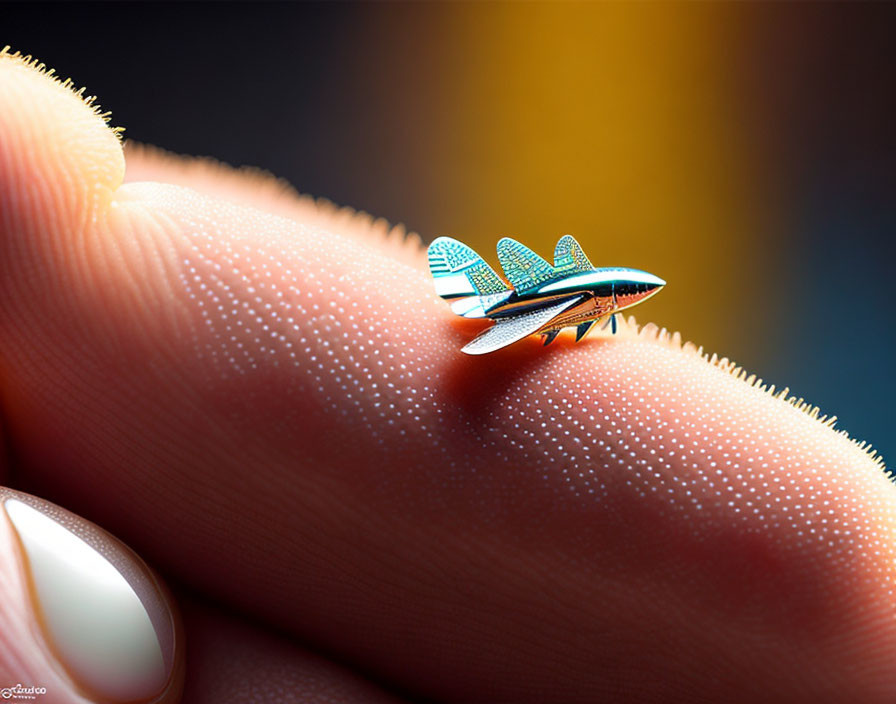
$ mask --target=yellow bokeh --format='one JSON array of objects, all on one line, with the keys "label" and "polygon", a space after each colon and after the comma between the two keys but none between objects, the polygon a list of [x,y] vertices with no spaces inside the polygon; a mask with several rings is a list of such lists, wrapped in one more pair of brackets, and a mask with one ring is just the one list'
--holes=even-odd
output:
[{"label": "yellow bokeh", "polygon": [[624,4],[515,4],[453,5],[444,29],[460,60],[446,89],[457,98],[447,119],[454,137],[434,146],[433,163],[449,166],[439,177],[458,198],[440,204],[436,221],[445,225],[441,233],[463,239],[494,263],[494,244],[501,235],[517,238],[548,258],[561,234],[574,234],[596,266],[629,266],[647,270],[669,281],[667,289],[636,312],[641,321],[652,320],[723,354],[733,349],[743,356],[754,338],[750,331],[765,306],[756,274],[764,255],[758,219],[751,210],[757,200],[748,128],[739,121],[738,96],[728,72],[739,28],[736,8],[720,5]]}]

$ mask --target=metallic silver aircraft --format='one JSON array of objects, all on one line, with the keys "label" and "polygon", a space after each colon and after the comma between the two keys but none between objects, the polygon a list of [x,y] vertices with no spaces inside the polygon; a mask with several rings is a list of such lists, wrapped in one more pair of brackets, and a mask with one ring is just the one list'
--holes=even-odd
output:
[{"label": "metallic silver aircraft", "polygon": [[521,243],[505,237],[497,243],[498,258],[509,285],[505,283],[481,257],[469,247],[449,237],[439,237],[429,246],[428,256],[437,294],[450,302],[452,311],[465,318],[490,318],[496,323],[461,349],[464,353],[475,355],[495,351],[532,334],[543,334],[547,346],[564,327],[576,327],[577,342],[601,319],[616,332],[615,314],[656,294],[666,282],[647,272],[629,268],[594,268],[573,236],[565,235],[556,244],[553,266]]}]

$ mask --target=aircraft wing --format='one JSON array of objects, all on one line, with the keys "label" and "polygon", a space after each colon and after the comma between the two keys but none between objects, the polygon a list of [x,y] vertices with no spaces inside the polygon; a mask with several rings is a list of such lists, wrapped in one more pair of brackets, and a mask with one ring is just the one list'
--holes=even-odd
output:
[{"label": "aircraft wing", "polygon": [[487,329],[464,347],[462,351],[468,354],[477,355],[491,352],[511,344],[537,331],[560,313],[585,299],[583,295],[573,295],[555,304],[510,317],[498,319],[495,325]]}]

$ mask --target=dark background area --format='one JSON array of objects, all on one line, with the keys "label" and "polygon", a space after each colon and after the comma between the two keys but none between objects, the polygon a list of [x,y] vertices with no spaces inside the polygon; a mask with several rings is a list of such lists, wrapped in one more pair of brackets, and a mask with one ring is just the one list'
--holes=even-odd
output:
[{"label": "dark background area", "polygon": [[401,222],[427,239],[450,233],[488,252],[505,233],[547,250],[565,230],[577,235],[597,265],[624,264],[654,271],[671,284],[640,314],[740,363],[840,418],[839,426],[879,448],[892,468],[896,454],[891,407],[896,391],[892,289],[896,220],[893,130],[896,6],[888,4],[700,5],[332,4],[6,4],[0,5],[0,42],[35,56],[97,96],[127,137],[181,152],[266,168],[306,192]]}]

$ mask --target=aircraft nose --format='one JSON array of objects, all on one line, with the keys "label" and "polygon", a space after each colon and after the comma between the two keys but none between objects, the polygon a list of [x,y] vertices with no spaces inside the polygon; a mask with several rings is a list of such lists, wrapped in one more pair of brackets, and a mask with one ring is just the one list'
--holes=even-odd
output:
[{"label": "aircraft nose", "polygon": [[651,290],[655,289],[660,288],[666,285],[666,281],[662,279],[651,274],[644,277],[644,282]]},{"label": "aircraft nose", "polygon": [[645,272],[634,279],[628,285],[630,292],[643,295],[655,292],[662,288],[666,283],[664,280],[651,274]]},{"label": "aircraft nose", "polygon": [[638,303],[655,294],[666,284],[664,280],[646,272],[639,272],[632,274],[630,279],[623,283],[617,284],[615,288],[616,302],[619,309],[627,308]]}]

